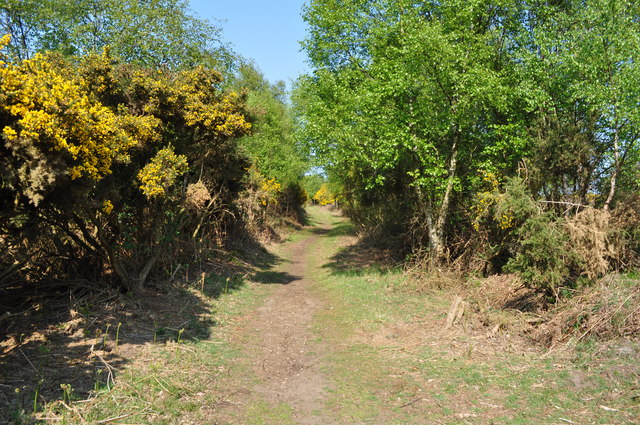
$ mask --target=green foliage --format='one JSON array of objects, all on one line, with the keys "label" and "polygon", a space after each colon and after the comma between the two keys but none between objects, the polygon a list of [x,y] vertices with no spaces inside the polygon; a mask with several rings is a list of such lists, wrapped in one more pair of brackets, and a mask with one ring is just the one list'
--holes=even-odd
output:
[{"label": "green foliage", "polygon": [[[445,2],[440,5],[409,6],[401,2],[378,1],[341,3],[327,0],[311,2],[305,16],[312,29],[305,45],[315,69],[314,74],[298,81],[304,120],[303,135],[328,172],[344,184],[354,211],[376,204],[400,202],[384,220],[395,220],[397,209],[409,213],[403,223],[415,223],[426,231],[428,244],[439,255],[443,250],[445,225],[449,220],[456,193],[465,193],[469,188],[468,176],[491,158],[502,157],[502,163],[493,166],[512,169],[523,154],[522,144],[511,134],[520,135],[518,128],[507,127],[511,114],[509,107],[515,100],[508,89],[511,64],[507,61],[506,46],[498,41],[513,18],[513,11],[500,6],[485,21],[486,9],[482,2]],[[345,21],[342,16],[356,17]],[[373,19],[378,14],[385,19]]]},{"label": "green foliage", "polygon": [[325,176],[321,174],[308,174],[303,177],[303,185],[306,192],[312,196],[318,191],[323,184],[327,183],[327,180]]},{"label": "green foliage", "polygon": [[549,213],[535,215],[528,219],[517,231],[519,242],[518,252],[514,258],[510,259],[504,270],[518,273],[527,285],[555,294],[561,286],[570,285],[571,267],[576,263],[577,259],[573,251],[570,247],[570,239],[563,227],[563,221]]},{"label": "green foliage", "polygon": [[68,1],[46,0],[7,0],[0,8],[1,31],[14,34],[15,38],[10,50],[17,59],[29,58],[36,51],[53,50],[69,55],[84,55],[101,51],[106,45],[111,48],[113,55],[128,63],[136,63],[150,67],[189,68],[199,64],[227,71],[231,69],[234,59],[230,51],[221,41],[219,28],[206,21],[193,16],[186,0],[152,0],[143,2],[135,0],[78,0]]},{"label": "green foliage", "polygon": [[247,184],[248,189],[242,201],[246,223],[259,235],[266,233],[274,217],[285,216],[299,220],[301,207],[307,200],[308,196],[301,184],[304,173],[308,167],[305,150],[299,144],[295,136],[295,119],[286,98],[287,94],[284,82],[270,84],[252,63],[245,63],[240,66],[238,73],[230,85],[239,91],[247,92],[247,114],[252,126],[252,133],[239,140],[243,150],[251,160],[250,178]]},{"label": "green foliage", "polygon": [[307,192],[300,182],[294,182],[285,186],[281,191],[279,195],[279,204],[283,206],[284,209],[290,211],[294,211],[304,205],[308,201],[309,197]]},{"label": "green foliage", "polygon": [[[311,29],[303,44],[312,65],[312,73],[299,79],[293,97],[301,126],[299,134],[331,180],[342,183],[346,210],[355,221],[371,230],[382,227],[409,240],[414,249],[427,245],[432,256],[453,260],[482,244],[501,256],[512,256],[518,237],[513,230],[538,214],[537,203],[561,216],[569,204],[589,205],[609,211],[626,193],[637,191],[640,129],[638,98],[640,71],[635,55],[640,47],[639,5],[633,2],[601,0],[553,2],[503,0],[498,2],[450,0],[420,4],[388,0],[358,1],[314,0],[306,7],[304,17]],[[526,180],[527,192],[516,186],[516,174]],[[493,175],[496,183],[489,186],[482,176]],[[470,249],[467,239],[478,238]],[[483,231],[470,234],[472,227]],[[554,278],[551,287],[563,279]]]},{"label": "green foliage", "polygon": [[271,85],[258,70],[252,64],[243,64],[240,68],[237,76],[231,85],[240,91],[244,90],[248,92],[247,102],[249,118],[252,123],[252,134],[245,137],[241,140],[241,144],[246,151],[259,172],[269,179],[273,178],[282,185],[294,184],[300,181],[307,168],[306,155],[303,149],[299,145],[294,135],[295,123],[292,112],[286,101],[286,91],[283,81]]},{"label": "green foliage", "polygon": [[508,178],[502,187],[493,172],[484,175],[483,181],[487,186],[486,190],[478,192],[472,208],[475,214],[473,225],[476,231],[480,231],[481,227],[487,226],[509,231],[522,225],[527,219],[540,212],[540,208],[531,195],[523,180],[518,177]]},{"label": "green foliage", "polygon": [[534,200],[531,194],[526,186],[525,181],[518,177],[507,178],[504,187],[504,194],[496,206],[496,212],[494,217],[505,215],[510,215],[513,219],[515,226],[523,223],[528,219],[536,214],[540,213],[540,207]]}]

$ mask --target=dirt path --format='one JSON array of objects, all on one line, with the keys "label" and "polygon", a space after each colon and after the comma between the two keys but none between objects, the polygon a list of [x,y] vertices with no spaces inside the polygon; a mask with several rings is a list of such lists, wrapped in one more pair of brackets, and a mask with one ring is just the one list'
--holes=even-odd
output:
[{"label": "dirt path", "polygon": [[290,410],[287,418],[298,424],[333,424],[334,422],[327,416],[324,405],[328,381],[321,371],[323,358],[326,347],[318,341],[310,328],[314,314],[323,307],[323,301],[309,289],[312,283],[308,277],[310,268],[308,258],[323,231],[328,231],[328,225],[321,225],[298,241],[290,243],[287,257],[291,258],[280,266],[277,273],[282,282],[264,304],[256,310],[243,326],[240,337],[244,340],[243,347],[254,373],[261,381],[250,390],[249,401],[242,403],[246,406],[262,402],[271,409],[277,406],[287,406]]}]

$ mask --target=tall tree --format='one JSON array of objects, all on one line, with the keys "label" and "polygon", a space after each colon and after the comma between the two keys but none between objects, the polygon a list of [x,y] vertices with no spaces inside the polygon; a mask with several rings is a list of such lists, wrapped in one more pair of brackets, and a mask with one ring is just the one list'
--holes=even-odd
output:
[{"label": "tall tree", "polygon": [[[372,191],[383,187],[382,196],[391,196],[395,189],[406,194],[398,202],[405,203],[402,208],[413,212],[419,226],[425,229],[427,242],[435,258],[443,256],[445,244],[445,228],[456,193],[464,190],[467,174],[479,166],[486,146],[491,145],[495,154],[497,136],[492,126],[510,123],[508,117],[510,98],[507,48],[511,47],[504,39],[512,19],[511,10],[500,2],[477,1],[453,1],[417,4],[403,1],[367,1],[341,2],[321,0],[312,2],[305,15],[311,29],[311,35],[305,45],[315,69],[315,74],[302,84],[313,99],[307,111],[307,136],[318,154],[324,157],[329,169],[340,170],[344,179],[361,186],[358,190]],[[517,144],[502,144],[504,150],[518,150]]]},{"label": "tall tree", "polygon": [[520,77],[529,87],[529,97],[536,117],[530,129],[535,141],[535,148],[532,153],[534,192],[540,192],[549,200],[585,204],[589,196],[597,195],[597,205],[609,210],[614,199],[618,183],[618,177],[637,155],[640,124],[638,117],[640,74],[636,56],[640,48],[640,24],[637,19],[639,8],[638,3],[616,0],[590,0],[585,2],[570,1],[553,4],[542,2],[530,2],[522,27],[521,48],[517,53],[522,73]]},{"label": "tall tree", "polygon": [[175,69],[192,67],[199,64],[225,71],[233,65],[233,55],[228,47],[221,40],[221,29],[204,20],[195,17],[184,0],[76,0],[68,1],[46,0],[7,0],[0,8],[0,17],[4,33],[11,33],[14,37],[10,51],[19,59],[29,58],[35,51],[53,50],[72,55],[81,55],[93,52],[99,52],[108,45],[113,54],[126,62],[135,62],[147,66],[163,66]]},{"label": "tall tree", "polygon": [[246,63],[240,66],[236,77],[231,84],[237,91],[245,90],[248,94],[247,103],[250,109],[253,123],[253,129],[252,134],[243,138],[240,143],[245,148],[258,170],[269,179],[274,178],[281,184],[286,185],[292,183],[299,182],[307,168],[306,157],[307,156],[295,137],[295,120],[288,101],[285,83],[281,81],[273,84],[266,80],[254,64]]}]

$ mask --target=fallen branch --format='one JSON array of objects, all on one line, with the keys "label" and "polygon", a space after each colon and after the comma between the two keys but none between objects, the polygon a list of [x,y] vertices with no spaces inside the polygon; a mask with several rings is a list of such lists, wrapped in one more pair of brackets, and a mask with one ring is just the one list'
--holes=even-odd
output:
[{"label": "fallen branch", "polygon": [[460,320],[464,314],[466,303],[461,296],[456,296],[448,313],[445,328],[445,330],[449,328]]},{"label": "fallen branch", "polygon": [[[115,386],[115,382],[114,378],[113,369],[105,360],[101,355],[96,352],[92,353],[101,360],[108,372],[107,381],[107,387],[110,391],[112,385]],[[112,382],[110,386],[109,382]]]},{"label": "fallen branch", "polygon": [[21,348],[20,350],[19,348],[20,353],[22,354],[29,364],[33,369],[41,378],[43,377],[41,373],[37,370],[33,364],[26,355]]},{"label": "fallen branch", "polygon": [[547,204],[563,205],[572,207],[585,208],[593,208],[592,206],[581,204],[569,202],[559,201],[550,201],[542,200],[537,202]]}]

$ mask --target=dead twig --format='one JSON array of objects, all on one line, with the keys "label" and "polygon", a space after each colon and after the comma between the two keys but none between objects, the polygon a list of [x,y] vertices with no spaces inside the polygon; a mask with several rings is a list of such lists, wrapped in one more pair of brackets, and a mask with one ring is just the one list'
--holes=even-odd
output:
[{"label": "dead twig", "polygon": [[126,418],[135,414],[136,413],[131,413],[123,415],[122,415],[105,419],[101,420],[96,422],[96,424],[104,424],[112,422],[118,420]]},{"label": "dead twig", "polygon": [[176,396],[177,395],[164,386],[161,381],[156,377],[154,377],[155,381],[166,391],[170,394],[174,396]]},{"label": "dead twig", "polygon": [[590,327],[582,334],[580,336],[576,341],[577,342],[581,341],[584,337],[592,331],[595,327],[599,325],[606,320],[612,318],[626,303],[629,299],[635,295],[635,292],[631,294],[610,314],[604,316]]},{"label": "dead twig", "polygon": [[113,369],[106,361],[101,355],[96,352],[92,353],[101,360],[108,372],[107,381],[107,387],[110,391],[111,387],[111,386],[115,386],[115,383]]},{"label": "dead twig", "polygon": [[22,354],[29,364],[38,375],[39,376],[42,378],[43,377],[42,375],[36,368],[23,351],[22,349],[19,349],[20,353]]},{"label": "dead twig", "polygon": [[414,399],[398,407],[400,408],[404,408],[416,403],[425,399],[423,397],[419,397],[419,398]]}]

